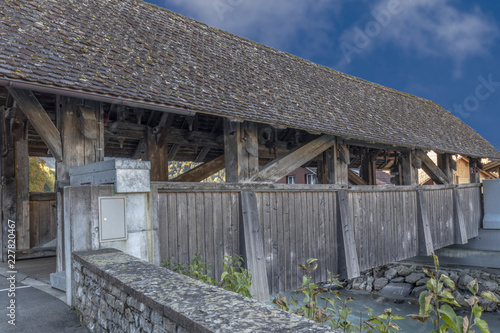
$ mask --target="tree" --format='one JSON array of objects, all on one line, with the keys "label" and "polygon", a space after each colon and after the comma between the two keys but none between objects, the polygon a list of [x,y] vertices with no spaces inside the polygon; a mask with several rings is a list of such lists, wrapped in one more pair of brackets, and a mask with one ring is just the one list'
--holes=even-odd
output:
[{"label": "tree", "polygon": [[32,192],[43,191],[45,183],[47,182],[47,174],[45,170],[45,161],[38,157],[29,157],[29,191]]}]

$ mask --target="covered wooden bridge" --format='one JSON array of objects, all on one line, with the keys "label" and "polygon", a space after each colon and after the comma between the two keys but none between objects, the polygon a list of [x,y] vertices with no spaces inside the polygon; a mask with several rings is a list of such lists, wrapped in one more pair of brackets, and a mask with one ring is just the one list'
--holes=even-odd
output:
[{"label": "covered wooden bridge", "polygon": [[[30,249],[41,243],[40,230],[57,230],[58,270],[67,270],[64,258],[64,228],[78,203],[72,193],[88,186],[70,186],[69,168],[102,161],[106,157],[127,158],[151,162],[151,190],[147,195],[150,249],[146,257],[156,262],[166,258],[187,261],[198,251],[213,264],[216,275],[223,255],[244,254],[260,289],[267,293],[296,288],[301,282],[295,265],[312,256],[321,259],[317,279],[326,279],[326,269],[352,277],[369,268],[431,251],[476,236],[481,220],[481,202],[478,170],[481,158],[500,159],[500,152],[464,123],[433,102],[356,78],[230,34],[138,0],[81,1],[61,0],[15,0],[0,3],[0,141],[1,145],[2,260],[6,258],[8,218],[17,222],[17,249]],[[50,196],[28,193],[28,155],[56,158],[56,192]],[[314,186],[276,185],[272,183],[303,165],[317,167],[320,183]],[[456,167],[453,155],[467,156],[471,164],[471,185],[453,185],[452,169]],[[200,166],[175,179],[168,179],[168,161],[204,162]],[[376,170],[386,170],[392,174],[395,186],[376,187]],[[225,168],[227,184],[203,184],[198,182]],[[417,187],[420,167],[432,178],[436,186]],[[46,219],[37,218],[45,205],[54,206]],[[110,247],[89,237],[88,248]],[[439,155],[437,165],[425,154],[432,149]]]}]

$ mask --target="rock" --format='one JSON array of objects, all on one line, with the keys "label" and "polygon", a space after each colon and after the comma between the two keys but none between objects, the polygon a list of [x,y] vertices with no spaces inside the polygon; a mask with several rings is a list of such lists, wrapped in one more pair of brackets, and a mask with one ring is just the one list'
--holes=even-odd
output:
[{"label": "rock", "polygon": [[386,271],[384,275],[385,275],[386,278],[390,280],[391,279],[395,278],[396,277],[398,273],[396,269],[392,268],[390,268],[390,269]]},{"label": "rock", "polygon": [[396,277],[392,279],[391,278],[391,282],[396,283],[401,283],[405,282],[405,278],[402,276],[398,276],[400,277]]},{"label": "rock", "polygon": [[375,280],[375,278],[371,275],[367,277],[366,282],[366,291],[371,292],[373,291],[373,284]]},{"label": "rock", "polygon": [[424,278],[425,275],[422,273],[412,273],[405,278],[405,282],[412,284],[416,283],[419,280],[423,278]]},{"label": "rock", "polygon": [[405,302],[404,299],[397,299],[393,301],[395,302],[393,303],[398,304],[403,304]]},{"label": "rock", "polygon": [[373,276],[375,279],[383,277],[385,272],[387,269],[387,267],[386,266],[382,266],[373,269]]},{"label": "rock", "polygon": [[452,272],[449,277],[450,277],[452,281],[456,284],[457,284],[459,279],[459,275],[455,272]]},{"label": "rock", "polygon": [[429,280],[429,278],[425,277],[419,280],[415,283],[417,287],[418,286],[425,286]]},{"label": "rock", "polygon": [[389,300],[385,297],[381,296],[377,298],[377,300],[376,298],[374,302],[379,303],[385,303]]},{"label": "rock", "polygon": [[459,289],[464,290],[468,290],[468,289],[467,285],[472,281],[474,280],[470,275],[466,274],[462,276],[461,276],[458,281],[457,286]]},{"label": "rock", "polygon": [[491,291],[493,292],[497,290],[498,288],[498,284],[494,282],[490,281],[481,281],[480,280],[479,285],[480,292],[485,291]]},{"label": "rock", "polygon": [[400,265],[396,267],[397,272],[399,276],[405,277],[409,275],[415,271],[415,266],[407,267],[409,266]]},{"label": "rock", "polygon": [[426,286],[421,286],[414,288],[411,293],[412,296],[418,298],[423,291],[427,290]]},{"label": "rock", "polygon": [[352,288],[355,290],[364,290],[366,286],[366,281],[361,277],[357,278],[355,278],[352,283]]},{"label": "rock", "polygon": [[380,294],[382,294],[394,297],[405,297],[411,293],[412,289],[412,285],[407,283],[390,283],[380,290]]},{"label": "rock", "polygon": [[375,291],[378,291],[385,287],[389,282],[390,281],[386,278],[380,277],[382,278],[379,278],[375,279],[374,284],[373,282],[373,287]]},{"label": "rock", "polygon": [[493,312],[497,310],[499,308],[498,303],[495,302],[487,299],[480,299],[479,301],[479,305],[483,308],[485,312]]},{"label": "rock", "polygon": [[454,296],[457,303],[462,307],[469,307],[469,306],[465,298],[459,291],[455,290],[453,293],[453,297]]}]

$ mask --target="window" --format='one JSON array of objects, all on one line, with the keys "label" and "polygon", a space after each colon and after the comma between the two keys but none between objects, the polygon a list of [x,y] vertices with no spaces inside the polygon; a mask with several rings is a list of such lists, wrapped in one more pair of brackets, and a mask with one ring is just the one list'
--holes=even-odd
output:
[{"label": "window", "polygon": [[290,184],[295,184],[295,175],[289,175],[291,176],[287,176],[287,183]]},{"label": "window", "polygon": [[316,184],[317,182],[314,174],[306,174],[306,184]]}]

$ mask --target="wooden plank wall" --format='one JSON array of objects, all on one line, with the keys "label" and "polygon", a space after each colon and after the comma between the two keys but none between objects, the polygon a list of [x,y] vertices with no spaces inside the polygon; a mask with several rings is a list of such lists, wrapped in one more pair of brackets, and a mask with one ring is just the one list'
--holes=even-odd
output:
[{"label": "wooden plank wall", "polygon": [[481,189],[478,185],[474,187],[468,187],[458,188],[458,192],[460,193],[461,207],[465,217],[467,233],[467,238],[469,239],[478,236],[478,232],[481,225],[483,213],[481,208],[482,206]]},{"label": "wooden plank wall", "polygon": [[357,247],[361,271],[418,255],[417,205],[416,191],[364,191],[360,192],[351,191],[349,195],[352,218],[354,224]]},{"label": "wooden plank wall", "polygon": [[[299,185],[292,186],[260,185],[252,189],[256,194],[270,293],[274,294],[280,291],[295,290],[301,286],[302,273],[296,264],[304,264],[308,258],[319,258],[319,268],[314,277],[314,281],[327,281],[327,270],[337,274],[337,190],[319,185],[315,186]],[[207,184],[194,188],[171,183],[158,191],[158,214],[160,234],[160,258],[187,262],[192,259],[197,249],[214,268],[212,276],[220,278],[224,255],[240,254],[240,213],[239,192],[252,190],[250,183],[242,187],[237,185],[211,186]],[[365,270],[418,255],[418,222],[417,189],[408,187],[384,189],[365,186],[347,190],[354,229],[360,269]],[[428,213],[432,231],[432,238],[436,249],[454,243],[453,203],[453,189],[442,186],[421,187],[428,205]],[[459,187],[469,238],[477,235],[481,214],[480,187],[474,186]]]},{"label": "wooden plank wall", "polygon": [[56,198],[56,194],[52,192],[48,193],[30,192],[29,210],[30,214],[29,220],[30,222],[30,248],[34,247],[47,242],[53,239],[57,236],[57,219]]},{"label": "wooden plank wall", "polygon": [[437,189],[425,190],[425,187],[423,192],[428,206],[429,222],[430,220],[434,248],[439,249],[454,244],[454,237],[453,202],[453,193],[451,189]]},{"label": "wooden plank wall", "polygon": [[318,258],[319,269],[313,275],[313,281],[326,281],[328,277],[327,269],[333,273],[337,271],[336,228],[336,192],[330,191],[308,191],[297,192],[273,191],[257,192],[259,207],[259,215],[262,228],[262,234],[266,259],[266,266],[271,294],[286,290],[295,290],[302,286],[302,271],[298,268],[297,264],[304,264],[308,258]]},{"label": "wooden plank wall", "polygon": [[195,256],[196,252],[200,253],[206,261],[213,265],[212,276],[219,279],[222,272],[222,267],[221,263],[226,255],[231,255],[239,253],[239,218],[240,214],[239,193],[226,191],[210,192],[184,192],[160,192],[158,196],[158,209],[160,240],[160,258],[187,263]]}]

